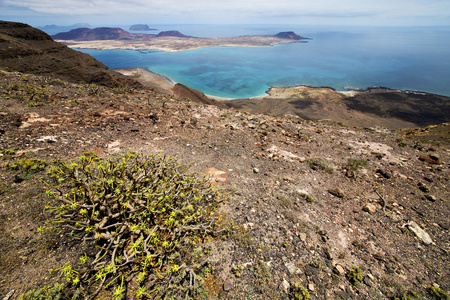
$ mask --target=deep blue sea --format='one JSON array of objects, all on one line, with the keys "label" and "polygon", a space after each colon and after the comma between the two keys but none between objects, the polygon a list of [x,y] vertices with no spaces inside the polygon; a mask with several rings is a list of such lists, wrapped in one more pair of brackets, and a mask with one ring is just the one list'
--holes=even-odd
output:
[{"label": "deep blue sea", "polygon": [[150,71],[164,75],[177,82],[211,95],[230,98],[245,98],[263,95],[270,87],[284,87],[301,85],[316,86],[328,86],[337,90],[364,89],[368,87],[380,86],[396,89],[422,91],[450,96],[450,27],[404,27],[398,28],[376,27],[359,27],[254,25],[236,26],[176,25],[148,25],[159,30],[178,30],[187,35],[202,37],[219,37],[249,35],[274,34],[283,31],[294,31],[298,34],[310,38],[306,43],[294,43],[280,44],[270,47],[216,47],[177,52],[167,52],[153,51],[143,52],[128,50],[100,50],[78,49],[81,51],[90,54],[110,68],[146,68]]}]

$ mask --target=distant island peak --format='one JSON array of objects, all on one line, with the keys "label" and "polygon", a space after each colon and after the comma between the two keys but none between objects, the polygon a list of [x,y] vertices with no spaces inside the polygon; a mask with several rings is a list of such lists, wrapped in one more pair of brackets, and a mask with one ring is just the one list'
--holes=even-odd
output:
[{"label": "distant island peak", "polygon": [[136,31],[153,31],[158,29],[151,28],[146,24],[136,24],[131,26],[130,26],[129,30]]},{"label": "distant island peak", "polygon": [[296,34],[296,33],[292,31],[289,31],[285,32],[280,32],[274,36],[285,39],[299,40],[308,39],[304,37]]},{"label": "distant island peak", "polygon": [[178,31],[174,30],[170,30],[172,31],[161,31],[158,35],[157,33],[156,37],[188,37],[190,36],[187,36]]}]

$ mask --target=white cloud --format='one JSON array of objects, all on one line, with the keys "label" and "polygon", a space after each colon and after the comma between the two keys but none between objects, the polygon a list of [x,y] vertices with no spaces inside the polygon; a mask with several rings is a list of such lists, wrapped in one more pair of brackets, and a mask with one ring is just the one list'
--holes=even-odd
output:
[{"label": "white cloud", "polygon": [[293,20],[303,17],[322,19],[361,19],[381,18],[390,19],[401,18],[408,19],[428,17],[449,20],[450,1],[444,0],[344,0],[337,1],[323,0],[229,0],[150,0],[66,0],[0,0],[0,9],[5,11],[9,8],[20,8],[33,11],[38,14],[61,15],[99,15],[120,17],[126,15],[145,16],[157,18],[164,17],[182,18],[193,22],[206,20],[217,21],[231,20],[244,23],[258,20],[269,23],[273,21],[277,22]]}]

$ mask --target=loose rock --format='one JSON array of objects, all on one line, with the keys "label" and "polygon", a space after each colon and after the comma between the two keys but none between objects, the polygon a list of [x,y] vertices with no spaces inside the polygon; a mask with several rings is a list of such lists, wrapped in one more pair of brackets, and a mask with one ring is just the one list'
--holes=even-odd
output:
[{"label": "loose rock", "polygon": [[428,186],[421,182],[419,182],[418,185],[419,189],[424,192],[426,193],[430,191],[430,188]]},{"label": "loose rock", "polygon": [[219,184],[224,184],[229,182],[226,171],[222,171],[215,168],[209,168],[205,170],[205,173],[213,186],[217,186]]},{"label": "loose rock", "polygon": [[293,263],[285,263],[285,265],[288,270],[290,274],[297,274],[297,275],[301,273],[301,270]]},{"label": "loose rock", "polygon": [[229,291],[233,288],[234,284],[234,283],[233,279],[228,279],[224,284],[224,291]]},{"label": "loose rock", "polygon": [[338,189],[334,189],[328,190],[329,193],[335,196],[340,198],[344,198],[345,196],[345,194],[341,189],[337,188]]},{"label": "loose rock", "polygon": [[[340,275],[344,275],[345,273],[345,272],[344,268],[340,265],[336,265],[336,266],[333,270],[336,274]],[[337,270],[337,274],[336,272]]]},{"label": "loose rock", "polygon": [[371,203],[367,203],[363,208],[364,211],[371,213],[375,213],[376,211],[377,210],[376,205],[375,205]]},{"label": "loose rock", "polygon": [[378,169],[376,172],[376,173],[381,175],[382,176],[387,179],[390,179],[392,176],[392,174],[388,171],[382,169]]},{"label": "loose rock", "polygon": [[429,194],[425,195],[425,198],[430,201],[433,202],[435,202],[437,200],[435,196],[431,195],[427,195]]},{"label": "loose rock", "polygon": [[284,278],[280,285],[280,289],[285,293],[287,294],[289,292],[290,286],[289,282],[285,279]]},{"label": "loose rock", "polygon": [[413,221],[410,221],[401,227],[408,226],[409,229],[414,232],[417,237],[423,241],[426,245],[433,243],[432,239],[431,238],[428,233],[423,230],[418,224]]},{"label": "loose rock", "polygon": [[303,232],[299,234],[300,239],[302,242],[306,242],[307,234]]},{"label": "loose rock", "polygon": [[421,155],[419,158],[420,161],[426,162],[430,164],[441,164],[441,162],[438,156],[436,155]]}]

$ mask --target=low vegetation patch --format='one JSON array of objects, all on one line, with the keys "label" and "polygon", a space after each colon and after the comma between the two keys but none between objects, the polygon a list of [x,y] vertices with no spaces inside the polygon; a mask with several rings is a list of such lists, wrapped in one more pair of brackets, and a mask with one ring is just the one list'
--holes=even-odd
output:
[{"label": "low vegetation patch", "polygon": [[45,286],[39,289],[29,291],[18,299],[21,300],[55,300],[64,299],[64,294],[63,292],[65,284],[55,283],[52,287],[52,285]]},{"label": "low vegetation patch", "polygon": [[366,160],[357,159],[349,158],[347,164],[349,169],[353,171],[357,171],[360,167],[367,167],[368,165],[368,161]]},{"label": "low vegetation patch", "polygon": [[20,160],[6,164],[7,167],[11,172],[16,173],[15,178],[15,184],[25,180],[31,179],[36,173],[45,169],[47,165],[46,160],[31,158],[21,158]]},{"label": "low vegetation patch", "polygon": [[[193,297],[199,294],[204,269],[208,267],[208,260],[204,257],[208,250],[202,243],[220,232],[216,223],[216,209],[220,195],[212,189],[207,181],[202,181],[190,174],[182,173],[174,159],[158,155],[147,157],[141,154],[129,153],[103,160],[92,154],[82,155],[77,162],[55,161],[48,174],[51,178],[47,184],[49,188],[47,195],[53,199],[46,208],[54,216],[46,222],[57,227],[63,227],[73,239],[77,239],[82,243],[93,243],[96,249],[91,256],[86,254],[80,257],[77,265],[67,262],[62,266],[54,270],[61,273],[68,285],[73,287],[74,293],[92,296],[103,290],[111,293],[114,299],[121,299],[127,296],[141,298],[177,298]],[[38,231],[46,231],[42,226]]]},{"label": "low vegetation patch", "polygon": [[311,169],[316,170],[320,170],[330,174],[334,173],[334,171],[332,167],[330,167],[326,161],[320,158],[310,158],[312,159],[308,159],[307,162]]},{"label": "low vegetation patch", "polygon": [[45,161],[41,159],[26,158],[22,158],[16,162],[8,164],[8,168],[12,170],[18,170],[20,169],[26,171],[32,172],[36,172],[45,169],[46,165]]},{"label": "low vegetation patch", "polygon": [[292,284],[290,293],[291,299],[300,300],[310,300],[311,298],[311,297],[307,289],[300,284],[296,282]]}]

